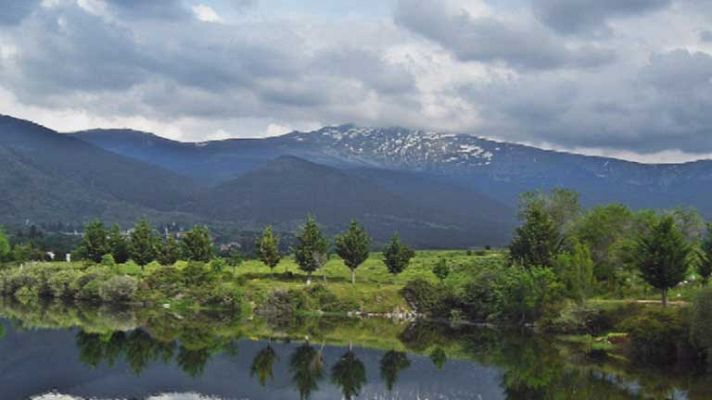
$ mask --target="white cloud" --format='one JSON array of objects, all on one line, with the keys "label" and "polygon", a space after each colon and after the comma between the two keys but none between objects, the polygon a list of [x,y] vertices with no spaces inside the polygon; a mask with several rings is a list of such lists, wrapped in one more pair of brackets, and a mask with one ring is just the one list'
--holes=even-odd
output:
[{"label": "white cloud", "polygon": [[198,20],[205,22],[222,22],[222,19],[213,8],[204,4],[193,5],[191,8],[195,15]]}]

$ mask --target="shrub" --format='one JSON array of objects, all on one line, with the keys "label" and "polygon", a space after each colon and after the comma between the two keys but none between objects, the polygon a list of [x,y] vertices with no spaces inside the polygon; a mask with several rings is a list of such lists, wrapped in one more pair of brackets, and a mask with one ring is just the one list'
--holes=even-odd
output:
[{"label": "shrub", "polygon": [[523,267],[514,266],[508,269],[495,281],[496,305],[496,313],[499,318],[519,323],[532,322],[545,315],[551,315],[555,314],[555,308],[562,296],[562,287],[557,281],[555,274],[548,268],[531,267],[527,269]]},{"label": "shrub", "polygon": [[55,273],[49,278],[47,283],[52,296],[56,298],[72,298],[76,295],[76,290],[73,284],[77,278],[81,275],[81,272],[70,269],[64,269]]},{"label": "shrub", "polygon": [[673,364],[677,359],[678,346],[687,342],[687,320],[680,309],[652,309],[625,320],[620,326],[628,334],[631,340],[631,349],[635,359],[642,362],[660,364]]},{"label": "shrub", "polygon": [[309,302],[308,301],[305,291],[291,290],[287,291],[281,290],[276,290],[271,293],[267,299],[255,312],[262,315],[293,316],[298,310],[302,310],[306,309],[305,305]]},{"label": "shrub", "polygon": [[108,267],[114,267],[116,264],[114,257],[112,254],[106,254],[102,256],[101,261],[101,265]]},{"label": "shrub", "polygon": [[240,308],[241,292],[230,285],[223,284],[209,290],[208,295],[199,302],[204,306],[225,307],[235,309]]},{"label": "shrub", "polygon": [[110,303],[118,303],[127,302],[133,300],[135,294],[137,289],[137,281],[135,278],[128,276],[115,276],[102,283],[99,287],[98,294],[102,301]]},{"label": "shrub", "polygon": [[100,291],[101,281],[97,276],[93,275],[93,279],[88,280],[76,293],[76,299],[84,301],[93,302],[101,300]]},{"label": "shrub", "polygon": [[437,286],[423,279],[420,278],[409,281],[401,291],[401,293],[410,307],[417,312],[423,314],[427,314],[436,317],[446,318],[450,315],[450,311],[454,298],[453,294],[449,292],[447,288],[443,286]]}]

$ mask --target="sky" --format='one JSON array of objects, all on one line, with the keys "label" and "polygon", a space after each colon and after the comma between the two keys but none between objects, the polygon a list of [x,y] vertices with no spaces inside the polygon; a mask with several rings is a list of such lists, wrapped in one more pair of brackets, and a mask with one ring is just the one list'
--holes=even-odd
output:
[{"label": "sky", "polygon": [[712,0],[242,0],[0,0],[0,113],[29,119],[63,132],[93,128],[132,128],[183,141],[201,141],[236,137],[263,137],[345,123],[377,127],[396,126],[467,134],[548,148],[648,162],[677,162],[712,157]]}]

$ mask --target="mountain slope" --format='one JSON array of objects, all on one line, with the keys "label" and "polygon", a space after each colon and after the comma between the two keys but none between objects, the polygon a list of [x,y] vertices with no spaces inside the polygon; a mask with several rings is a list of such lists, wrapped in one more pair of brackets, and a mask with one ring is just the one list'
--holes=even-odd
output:
[{"label": "mountain slope", "polygon": [[[206,202],[206,211],[212,219],[226,219],[236,221],[247,226],[256,227],[272,224],[286,230],[292,230],[302,223],[306,214],[313,214],[330,235],[344,228],[353,217],[364,224],[378,240],[383,241],[394,232],[398,232],[413,244],[421,246],[465,246],[480,242],[503,244],[508,236],[508,226],[500,221],[487,220],[460,210],[456,211],[423,202],[407,193],[395,193],[390,185],[379,185],[362,173],[358,174],[310,162],[291,156],[283,156],[239,177],[216,187],[210,194]],[[483,206],[488,206],[494,215],[510,214],[507,208],[490,200],[481,199]],[[427,183],[419,183],[420,192],[432,189]],[[486,225],[490,230],[480,229]]]},{"label": "mountain slope", "polygon": [[62,221],[101,217],[114,220],[160,212],[174,213],[191,207],[195,185],[188,179],[145,163],[125,158],[91,145],[72,137],[58,133],[29,122],[0,115],[0,187],[4,194],[0,203],[3,222],[23,222],[27,219],[40,219],[44,221]]}]

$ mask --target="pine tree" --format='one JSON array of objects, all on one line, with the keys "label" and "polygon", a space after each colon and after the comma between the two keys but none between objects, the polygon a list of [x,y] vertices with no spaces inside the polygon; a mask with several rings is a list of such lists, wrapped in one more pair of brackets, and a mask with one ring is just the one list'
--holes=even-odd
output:
[{"label": "pine tree", "polygon": [[518,264],[528,268],[537,266],[542,267],[552,266],[553,259],[559,250],[560,240],[559,234],[553,219],[546,213],[542,207],[535,206],[525,213],[525,220],[524,224],[516,229],[513,239],[509,247],[510,253],[510,262],[514,264]]},{"label": "pine tree", "polygon": [[117,224],[113,224],[109,232],[108,237],[108,242],[110,249],[111,254],[113,257],[116,263],[122,264],[128,261],[129,257],[129,249],[127,240],[121,232],[120,228]]},{"label": "pine tree", "polygon": [[360,226],[356,220],[352,220],[349,229],[345,232],[335,237],[335,251],[343,260],[345,265],[351,270],[351,278],[352,284],[355,284],[355,270],[364,262],[369,258],[369,250],[372,240],[364,228]]},{"label": "pine tree", "polygon": [[307,273],[307,285],[311,282],[311,274],[316,271],[326,262],[327,256],[328,245],[315,220],[312,216],[308,216],[305,223],[297,234],[296,239],[297,243],[294,249],[294,257],[301,270]]},{"label": "pine tree", "polygon": [[401,242],[398,234],[394,234],[385,248],[383,252],[383,257],[384,263],[391,274],[396,275],[400,273],[407,268],[411,258],[415,255],[415,252],[407,246]]},{"label": "pine tree", "polygon": [[192,229],[185,233],[181,241],[181,247],[183,256],[186,260],[193,261],[209,262],[213,257],[213,245],[209,230],[204,226],[195,226]]},{"label": "pine tree", "polygon": [[129,250],[130,258],[136,263],[142,267],[156,259],[160,241],[154,229],[146,219],[141,219],[134,228],[129,237]]},{"label": "pine tree", "polygon": [[279,251],[279,237],[274,234],[271,226],[265,227],[261,236],[257,241],[256,246],[256,251],[260,260],[273,271],[278,264],[281,258]]},{"label": "pine tree", "polygon": [[106,230],[102,222],[98,220],[94,220],[85,225],[83,238],[79,250],[82,256],[97,263],[101,261],[103,255],[109,253],[110,249]]},{"label": "pine tree", "polygon": [[157,259],[160,264],[166,266],[172,265],[176,263],[180,258],[181,253],[179,244],[172,235],[164,241],[159,251]]},{"label": "pine tree", "polygon": [[636,254],[639,268],[643,277],[649,284],[657,289],[661,290],[663,307],[667,305],[667,293],[669,289],[675,286],[684,279],[688,268],[688,257],[690,253],[690,247],[686,242],[683,235],[676,226],[672,217],[666,216],[661,219],[659,223],[655,225],[651,231],[641,236],[638,241]]}]

